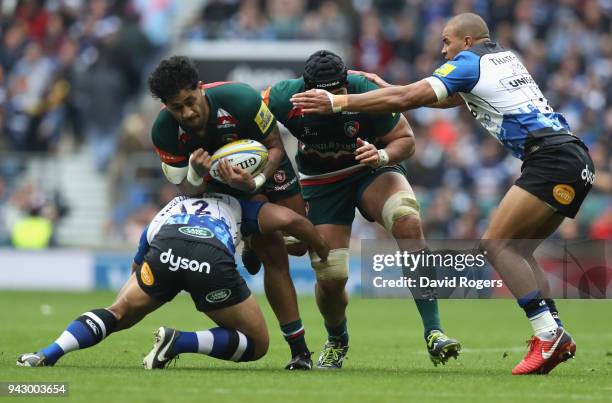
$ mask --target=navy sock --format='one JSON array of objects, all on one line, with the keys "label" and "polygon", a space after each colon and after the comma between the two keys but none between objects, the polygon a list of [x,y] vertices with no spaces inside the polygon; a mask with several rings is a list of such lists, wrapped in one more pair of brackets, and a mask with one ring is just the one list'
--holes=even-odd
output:
[{"label": "navy sock", "polygon": [[220,327],[209,329],[209,330],[193,332],[185,332],[181,331],[173,347],[172,354],[177,355],[183,353],[200,353],[219,359],[240,362],[253,360],[254,352],[254,343],[252,339],[240,332],[231,329]]},{"label": "navy sock", "polygon": [[529,293],[524,296],[517,299],[518,304],[524,310],[527,317],[531,318],[535,316],[548,310],[549,309],[541,294],[538,290]]},{"label": "navy sock", "polygon": [[557,322],[558,326],[563,327],[563,324],[560,318],[559,313],[554,300],[551,298],[546,298],[545,301],[548,306],[551,313],[551,314],[556,322]]},{"label": "navy sock", "polygon": [[325,327],[328,333],[328,340],[330,341],[339,342],[343,345],[348,345],[349,337],[347,327],[347,320],[345,317],[342,322],[336,326],[332,326],[325,323]]},{"label": "navy sock", "polygon": [[71,351],[87,348],[97,344],[113,332],[117,324],[117,320],[111,312],[105,309],[96,309],[85,313],[69,324],[67,328],[56,341],[39,351],[46,356],[47,363],[53,364],[63,355]]}]

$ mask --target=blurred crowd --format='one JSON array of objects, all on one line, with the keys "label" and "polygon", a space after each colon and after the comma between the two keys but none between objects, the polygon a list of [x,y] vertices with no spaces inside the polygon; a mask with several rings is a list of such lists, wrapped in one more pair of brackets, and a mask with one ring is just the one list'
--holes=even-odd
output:
[{"label": "blurred crowd", "polygon": [[[174,43],[181,40],[328,40],[348,44],[353,68],[377,73],[391,83],[405,84],[427,76],[441,64],[441,30],[448,16],[469,10],[480,14],[488,23],[494,40],[518,53],[554,108],[565,115],[573,131],[589,146],[596,168],[596,183],[576,220],[567,220],[555,236],[567,239],[584,237],[612,239],[612,28],[612,1],[608,0],[458,0],[216,0],[200,1],[200,9],[187,20],[176,38],[167,32],[174,12],[185,4],[175,0],[46,0],[24,0],[13,2],[12,14],[3,13],[0,55],[0,126],[4,129],[0,147],[9,150],[55,152],[61,137],[71,132],[74,145],[94,147],[98,170],[109,170],[119,188],[131,190],[115,197],[116,207],[109,221],[109,234],[116,239],[133,238],[155,207],[173,195],[158,172],[142,176],[161,184],[156,187],[122,183],[122,163],[108,165],[109,159],[129,160],[130,152],[153,152],[147,139],[152,120],[132,108],[138,97],[148,96],[143,85],[149,67]],[[509,156],[471,117],[464,107],[446,111],[421,109],[406,114],[417,136],[417,153],[406,163],[411,181],[421,202],[426,236],[433,238],[476,238],[482,234],[487,218],[520,172],[520,162]],[[355,233],[357,237],[380,235],[358,222]],[[151,194],[150,188],[164,189]]]}]

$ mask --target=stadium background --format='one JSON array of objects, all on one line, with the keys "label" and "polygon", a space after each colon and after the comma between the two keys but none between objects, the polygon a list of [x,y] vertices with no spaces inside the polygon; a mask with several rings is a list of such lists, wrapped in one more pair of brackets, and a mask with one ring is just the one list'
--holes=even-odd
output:
[{"label": "stadium background", "polygon": [[[566,220],[554,237],[562,239],[612,239],[612,45],[612,3],[605,1],[483,1],[355,0],[351,1],[261,0],[180,1],[113,0],[4,0],[2,6],[0,65],[0,244],[3,248],[2,285],[11,288],[33,285],[28,275],[19,281],[7,269],[14,258],[30,268],[43,256],[9,250],[62,249],[51,254],[63,271],[39,279],[40,286],[70,288],[71,270],[81,274],[88,266],[87,287],[119,286],[128,271],[130,255],[145,224],[177,191],[163,177],[148,134],[160,104],[147,94],[146,76],[161,58],[170,54],[187,54],[198,63],[203,81],[235,80],[247,82],[259,90],[284,78],[299,76],[306,56],[322,47],[340,52],[350,67],[377,73],[392,83],[405,84],[429,75],[442,62],[440,34],[446,17],[459,12],[474,10],[488,21],[495,40],[518,52],[555,109],[565,114],[574,132],[589,146],[597,171],[594,188],[575,220]],[[406,113],[416,133],[417,152],[405,165],[422,206],[425,235],[430,238],[477,239],[485,227],[487,218],[520,171],[520,162],[510,156],[472,119],[466,108],[432,111],[424,108]],[[381,230],[359,218],[354,224],[352,248],[358,253],[360,239],[386,237]],[[307,260],[294,263],[311,280]],[[293,148],[290,138],[285,137],[289,154]]]},{"label": "stadium background", "polygon": [[[563,316],[580,346],[577,360],[561,366],[549,377],[511,378],[508,372],[526,351],[520,344],[529,329],[513,301],[440,301],[445,330],[465,343],[461,359],[443,368],[431,368],[422,340],[422,328],[412,303],[401,300],[371,300],[352,297],[349,310],[352,345],[349,360],[341,373],[288,374],[282,370],[289,353],[276,327],[277,322],[263,296],[257,295],[270,329],[271,349],[260,362],[235,365],[188,354],[170,371],[143,374],[139,364],[150,345],[152,331],[162,324],[188,329],[207,326],[186,297],[180,297],[132,328],[89,350],[71,354],[50,371],[24,371],[14,366],[16,356],[49,342],[85,308],[108,306],[115,292],[91,289],[117,288],[127,276],[131,256],[141,230],[156,210],[176,193],[163,177],[148,134],[159,105],[146,91],[146,75],[163,56],[182,52],[196,59],[205,81],[232,79],[247,82],[258,88],[298,74],[307,55],[318,48],[336,49],[353,68],[377,72],[392,83],[406,83],[427,76],[442,62],[440,32],[446,17],[462,11],[475,11],[487,19],[496,40],[518,52],[553,106],[567,117],[575,133],[589,145],[597,169],[595,186],[575,221],[568,220],[554,236],[558,239],[612,239],[612,1],[522,1],[372,0],[311,1],[301,0],[129,0],[0,0],[0,308],[0,381],[69,381],[71,400],[107,402],[110,387],[115,401],[203,401],[357,401],[445,400],[450,401],[610,401],[612,358],[609,301],[557,301]],[[426,235],[431,238],[475,239],[482,233],[487,217],[519,171],[520,163],[510,157],[471,118],[464,108],[449,111],[419,110],[406,114],[416,133],[417,151],[406,167],[422,205]],[[310,347],[317,350],[326,336],[311,293],[313,278],[306,258],[292,260],[292,274],[300,293],[300,307]],[[359,239],[385,236],[374,227],[358,219],[353,228],[351,290],[358,288]],[[253,288],[261,291],[261,275],[247,278]]]}]

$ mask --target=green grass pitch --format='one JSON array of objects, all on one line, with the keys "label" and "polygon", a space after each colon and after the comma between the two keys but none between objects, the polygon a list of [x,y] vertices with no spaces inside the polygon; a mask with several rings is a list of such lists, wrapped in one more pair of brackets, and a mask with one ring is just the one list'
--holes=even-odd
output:
[{"label": "green grass pitch", "polygon": [[[271,344],[268,355],[255,363],[233,364],[194,354],[184,354],[174,366],[162,371],[144,371],[141,366],[142,359],[152,346],[154,330],[162,324],[185,330],[200,330],[212,327],[212,322],[194,310],[189,296],[181,295],[131,329],[113,335],[98,346],[69,354],[51,368],[16,368],[16,355],[43,347],[56,338],[69,322],[86,310],[110,305],[115,295],[109,292],[81,293],[4,292],[0,293],[2,327],[0,333],[0,381],[23,382],[69,382],[69,396],[51,401],[124,402],[289,402],[316,401],[320,402],[399,401],[502,401],[612,401],[612,301],[558,301],[558,306],[569,330],[577,341],[577,358],[559,366],[548,376],[512,377],[510,371],[526,352],[524,341],[530,334],[530,326],[512,300],[468,300],[440,301],[442,317],[447,334],[462,341],[464,349],[458,360],[434,369],[426,354],[420,321],[412,301],[351,298],[348,312],[351,347],[345,366],[341,371],[316,371],[291,373],[282,369],[290,357],[265,298],[258,297],[270,328]],[[312,297],[302,297],[300,306],[310,348],[317,352],[324,340],[323,326]],[[43,399],[29,397],[24,401],[38,401]]]}]

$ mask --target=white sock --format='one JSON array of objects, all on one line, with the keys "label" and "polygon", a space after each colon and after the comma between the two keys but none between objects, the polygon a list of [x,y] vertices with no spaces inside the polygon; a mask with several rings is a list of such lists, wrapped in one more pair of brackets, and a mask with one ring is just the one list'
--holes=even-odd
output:
[{"label": "white sock", "polygon": [[549,340],[555,336],[558,325],[552,316],[549,309],[530,318],[529,319],[533,329],[535,335],[542,339]]}]

